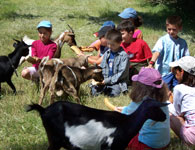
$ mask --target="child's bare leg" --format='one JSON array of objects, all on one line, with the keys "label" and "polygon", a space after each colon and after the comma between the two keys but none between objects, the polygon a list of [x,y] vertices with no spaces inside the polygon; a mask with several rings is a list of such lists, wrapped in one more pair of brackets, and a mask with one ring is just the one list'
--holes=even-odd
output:
[{"label": "child's bare leg", "polygon": [[171,128],[180,139],[181,137],[180,136],[180,132],[181,128],[185,123],[184,118],[177,116],[175,116],[171,114],[170,117],[170,124]]},{"label": "child's bare leg", "polygon": [[27,68],[25,69],[23,69],[21,74],[24,79],[31,80],[30,70]]}]

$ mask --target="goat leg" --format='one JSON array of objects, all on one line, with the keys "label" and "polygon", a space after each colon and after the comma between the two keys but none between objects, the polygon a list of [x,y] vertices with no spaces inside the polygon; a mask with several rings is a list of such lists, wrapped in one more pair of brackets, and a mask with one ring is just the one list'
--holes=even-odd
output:
[{"label": "goat leg", "polygon": [[78,93],[76,89],[73,87],[69,87],[71,88],[68,88],[65,92],[74,98],[78,103],[79,105],[80,103],[80,98],[78,97]]},{"label": "goat leg", "polygon": [[61,148],[58,146],[49,146],[47,150],[59,150]]},{"label": "goat leg", "polygon": [[10,86],[13,91],[14,94],[16,94],[16,89],[14,85],[11,80],[8,80],[6,81],[9,86]]},{"label": "goat leg", "polygon": [[39,105],[41,105],[44,97],[45,97],[45,94],[49,87],[49,85],[48,84],[44,84],[46,85],[42,88],[41,89],[40,94]]}]

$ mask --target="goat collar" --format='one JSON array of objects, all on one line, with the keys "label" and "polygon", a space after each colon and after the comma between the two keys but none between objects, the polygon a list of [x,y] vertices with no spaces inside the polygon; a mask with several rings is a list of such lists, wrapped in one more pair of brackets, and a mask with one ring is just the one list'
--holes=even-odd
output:
[{"label": "goat collar", "polygon": [[8,55],[9,64],[10,63],[12,68],[13,68],[16,75],[18,77],[17,71],[12,62],[10,58],[9,57]]},{"label": "goat collar", "polygon": [[75,87],[77,87],[78,83],[77,84],[77,79],[76,75],[72,69],[68,66],[66,66],[72,73],[75,79]]}]

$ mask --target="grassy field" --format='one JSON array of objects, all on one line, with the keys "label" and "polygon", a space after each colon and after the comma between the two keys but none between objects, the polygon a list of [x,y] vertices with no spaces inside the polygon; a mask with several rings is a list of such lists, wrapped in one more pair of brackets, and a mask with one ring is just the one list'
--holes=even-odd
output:
[{"label": "grassy field", "polygon": [[[68,29],[67,24],[70,24],[75,31],[76,36],[76,40],[79,46],[87,46],[96,39],[93,35],[106,20],[112,20],[117,24],[121,21],[117,14],[127,7],[132,7],[136,9],[139,15],[143,17],[145,23],[141,27],[144,37],[144,39],[149,45],[151,49],[159,37],[165,34],[165,18],[169,15],[175,13],[174,6],[171,10],[168,6],[161,5],[153,7],[142,2],[144,0],[95,0],[54,0],[33,0],[29,1],[19,0],[0,0],[0,55],[6,55],[13,51],[13,38],[20,39],[27,34],[30,38],[37,39],[38,37],[36,29],[36,25],[42,20],[50,20],[53,25],[53,33],[52,37],[54,38],[66,29]],[[23,79],[19,76],[18,78],[14,73],[12,80],[16,87],[17,91],[17,95],[13,95],[11,90],[6,83],[2,83],[2,94],[0,98],[0,150],[42,150],[47,149],[48,144],[46,135],[40,118],[37,113],[26,113],[24,107],[27,104],[38,102],[39,97],[39,93],[34,83]],[[186,40],[192,55],[195,55],[195,43],[194,38],[195,32],[193,20],[181,13],[184,17],[184,23],[183,30],[179,35]],[[81,95],[82,103],[85,105],[96,108],[107,109],[103,102],[104,96],[99,96],[94,98],[90,96],[90,91],[86,82],[81,88]],[[171,138],[170,150],[185,150],[188,148],[182,145],[179,139],[172,133]],[[119,106],[127,105],[130,101],[128,95],[121,95],[120,97],[109,99],[113,104]],[[65,43],[62,50],[62,57],[65,57],[76,56]],[[19,74],[24,66],[31,66],[27,63],[25,63],[17,69]],[[49,96],[48,94],[44,101],[44,106],[49,105]]]}]

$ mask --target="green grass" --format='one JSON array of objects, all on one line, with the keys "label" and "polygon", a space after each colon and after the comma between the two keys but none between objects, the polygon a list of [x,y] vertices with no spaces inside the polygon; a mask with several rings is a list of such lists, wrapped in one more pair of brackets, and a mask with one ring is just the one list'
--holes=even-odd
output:
[{"label": "green grass", "polygon": [[[84,46],[88,45],[96,39],[93,35],[106,20],[113,20],[117,25],[120,21],[120,18],[118,18],[117,14],[127,7],[134,7],[144,19],[144,24],[139,28],[143,31],[144,39],[149,45],[151,49],[159,37],[165,34],[165,19],[169,14],[173,14],[175,10],[173,9],[169,9],[168,6],[161,5],[154,7],[144,3],[140,0],[135,1],[131,0],[96,0],[98,1],[90,0],[42,0],[43,1],[37,0],[26,1],[20,0],[0,0],[0,55],[6,55],[13,51],[13,38],[20,39],[27,34],[30,38],[37,39],[38,37],[36,29],[36,25],[42,20],[49,19],[53,25],[53,33],[52,37],[54,38],[66,29],[68,29],[67,24],[70,24],[75,31],[76,35],[76,40],[79,46]],[[12,80],[16,87],[18,94],[13,96],[11,88],[6,83],[2,83],[2,94],[0,97],[0,150],[40,150],[47,149],[48,144],[46,135],[40,118],[36,112],[26,113],[24,107],[24,106],[33,102],[38,102],[39,96],[35,84],[30,81],[22,79],[21,76],[17,77],[14,73]],[[103,102],[104,96],[92,97],[90,95],[90,91],[88,87],[88,83],[84,83],[81,88],[81,98],[83,104],[92,107],[102,109],[107,109]],[[187,41],[191,54],[195,55],[194,29],[194,25],[192,21],[185,16],[183,31],[180,35]],[[172,150],[183,150],[187,149],[173,133],[171,133],[171,143],[169,149]],[[128,95],[120,95],[122,96],[110,99],[113,104],[119,106],[127,105],[130,101]],[[65,43],[62,50],[62,57],[65,57],[76,56]],[[44,100],[43,106],[47,106],[49,103],[49,93]],[[19,74],[19,75],[24,66],[31,66],[27,63],[25,63],[17,69]]]}]

